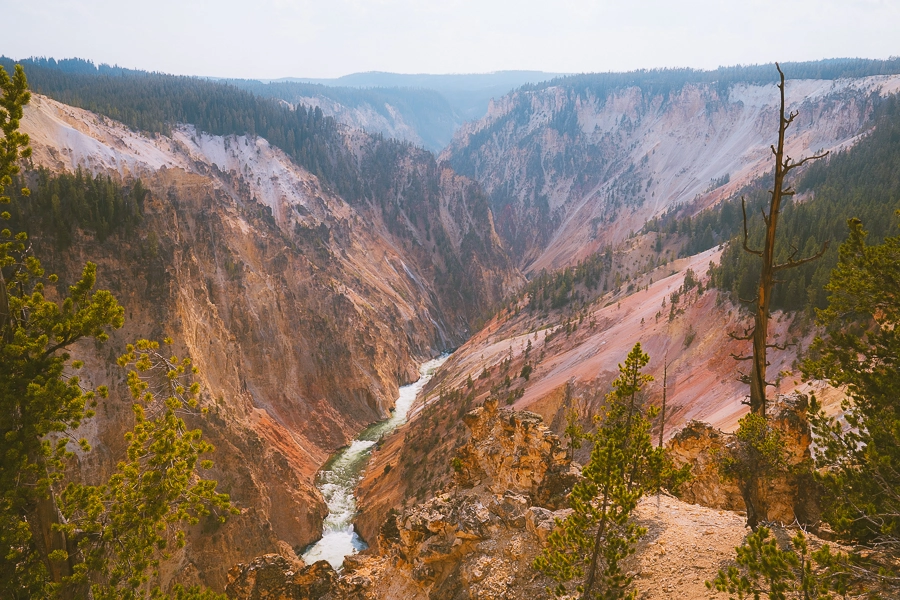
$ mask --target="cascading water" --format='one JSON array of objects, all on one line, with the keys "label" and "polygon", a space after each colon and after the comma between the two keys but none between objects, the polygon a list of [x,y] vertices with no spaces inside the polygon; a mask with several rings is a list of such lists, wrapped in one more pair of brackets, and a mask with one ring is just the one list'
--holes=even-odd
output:
[{"label": "cascading water", "polygon": [[394,411],[390,418],[372,425],[362,432],[351,444],[334,455],[324,466],[317,478],[317,486],[325,499],[329,512],[323,524],[323,536],[301,556],[307,564],[326,559],[335,569],[340,569],[346,556],[363,550],[368,546],[355,532],[353,522],[357,514],[356,500],[354,491],[374,446],[378,440],[406,422],[408,411],[418,395],[438,367],[447,359],[446,355],[420,365],[420,379],[414,383],[400,388]]}]

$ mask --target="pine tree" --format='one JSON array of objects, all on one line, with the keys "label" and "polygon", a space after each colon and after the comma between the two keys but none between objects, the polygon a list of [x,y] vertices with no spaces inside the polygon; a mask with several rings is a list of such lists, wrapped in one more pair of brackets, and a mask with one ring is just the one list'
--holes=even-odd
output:
[{"label": "pine tree", "polygon": [[[222,521],[233,510],[227,495],[215,492],[217,482],[197,477],[196,468],[211,469],[212,461],[200,457],[213,451],[213,447],[203,440],[200,429],[190,430],[180,415],[198,411],[200,387],[197,382],[190,382],[190,375],[198,372],[189,360],[161,354],[158,343],[141,340],[127,348],[126,354],[119,358],[119,365],[128,369],[128,383],[134,402],[135,428],[125,435],[128,442],[127,454],[107,483],[97,486],[70,482],[60,496],[61,511],[66,519],[63,530],[77,545],[78,563],[71,578],[64,584],[71,586],[90,582],[91,596],[97,600],[133,600],[146,597],[162,598],[160,590],[150,582],[151,576],[158,575],[159,561],[186,543],[182,526],[193,525],[207,517]],[[198,588],[175,591],[186,599],[214,597]]]},{"label": "pine tree", "polygon": [[746,507],[748,524],[755,524],[767,518],[763,512],[756,512],[765,509],[762,499],[757,496],[759,486],[764,485],[767,478],[785,472],[787,465],[783,438],[780,431],[772,427],[770,423],[760,415],[749,413],[740,420],[733,444],[719,458],[719,469],[723,477],[736,483],[740,491]]},{"label": "pine tree", "polygon": [[[65,479],[74,444],[89,451],[86,439],[73,440],[73,432],[92,415],[98,398],[107,397],[106,387],[85,391],[76,373],[83,366],[68,353],[79,340],[107,341],[109,330],[123,326],[124,310],[109,291],[95,289],[97,266],[87,262],[78,281],[57,301],[46,299],[45,284],[55,285],[57,276],[46,275],[24,232],[15,234],[7,227],[0,231],[0,486],[0,595],[4,598],[82,598],[112,598],[165,597],[149,580],[168,547],[184,543],[180,529],[216,509],[222,517],[229,509],[228,497],[214,492],[215,482],[198,478],[199,456],[211,450],[196,431],[188,431],[179,414],[196,406],[197,385],[184,382],[190,362],[163,359],[151,342],[141,342],[121,359],[122,366],[132,366],[128,381],[135,399],[135,429],[128,434],[128,455],[108,482],[100,486],[87,486]],[[17,65],[13,79],[0,67],[0,130],[0,202],[11,202],[4,193],[18,170],[16,159],[29,156],[28,137],[17,130],[23,109],[29,98],[24,71]],[[175,588],[175,597],[181,600],[213,598],[204,590]],[[152,387],[147,375],[161,374],[163,386]],[[12,214],[4,210],[0,217],[8,221]]]},{"label": "pine tree", "polygon": [[900,394],[900,286],[900,236],[887,237],[882,244],[870,246],[866,243],[867,233],[858,219],[850,219],[849,236],[839,250],[839,261],[826,288],[830,294],[828,307],[818,312],[818,322],[828,328],[825,336],[815,340],[810,357],[803,365],[804,374],[846,389],[848,395],[841,406],[848,428],[826,416],[813,404],[813,427],[817,436],[819,476],[827,492],[825,518],[835,530],[852,540],[876,547],[895,559],[900,558],[900,404],[896,401]]},{"label": "pine tree", "polygon": [[582,580],[575,588],[583,599],[634,598],[634,592],[628,590],[633,578],[622,572],[619,562],[634,552],[636,542],[645,531],[631,521],[631,515],[641,497],[665,481],[674,487],[687,477],[687,468],[674,470],[663,449],[653,446],[650,434],[652,418],[656,416],[656,408],[644,409],[641,402],[641,390],[653,378],[641,372],[650,359],[637,343],[619,367],[620,373],[607,397],[606,414],[599,418],[598,430],[583,437],[593,444],[589,461],[582,470],[582,478],[574,487],[569,499],[573,511],[550,536],[548,546],[534,562],[533,567],[560,583],[551,591],[560,596],[568,592],[567,586],[574,580]]},{"label": "pine tree", "polygon": [[825,600],[836,597],[831,592],[847,597],[850,577],[847,568],[848,557],[840,553],[833,553],[827,544],[815,552],[811,552],[808,541],[802,530],[797,532],[784,549],[780,548],[778,540],[770,535],[771,531],[765,527],[761,527],[748,536],[742,545],[737,548],[736,564],[720,571],[712,582],[705,582],[708,588],[731,594],[730,598],[758,600],[763,597],[773,600]]}]

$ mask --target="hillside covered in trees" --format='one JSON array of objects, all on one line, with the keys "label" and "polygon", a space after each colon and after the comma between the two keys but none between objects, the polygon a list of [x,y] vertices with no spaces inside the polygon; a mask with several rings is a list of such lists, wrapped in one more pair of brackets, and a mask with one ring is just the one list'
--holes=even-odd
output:
[{"label": "hillside covered in trees", "polygon": [[[348,200],[358,199],[363,193],[356,169],[342,143],[338,123],[315,108],[300,107],[293,109],[270,98],[262,98],[232,85],[195,78],[132,70],[104,65],[96,67],[90,62],[77,59],[57,61],[50,58],[20,61],[26,67],[30,89],[66,104],[86,109],[121,122],[137,131],[166,134],[178,124],[190,124],[205,132],[216,135],[259,135],[282,150],[298,164],[332,185]],[[11,71],[14,62],[0,57],[0,65]]]},{"label": "hillside covered in trees", "polygon": [[[747,65],[725,66],[710,70],[703,70],[687,68],[643,69],[627,72],[593,73],[561,77],[540,84],[528,84],[522,87],[523,91],[533,91],[555,86],[563,86],[574,89],[578,93],[589,91],[599,98],[604,98],[614,89],[626,87],[638,87],[648,95],[675,93],[687,84],[715,83],[721,91],[727,91],[730,86],[737,84],[761,85],[778,82],[778,75],[772,63]],[[792,79],[812,79],[835,80],[845,78],[857,78],[900,73],[900,58],[895,57],[887,60],[848,58],[801,62],[785,62],[780,64]]]},{"label": "hillside covered in trees", "polygon": [[[886,99],[878,106],[871,130],[857,145],[810,165],[795,180],[796,195],[785,202],[779,223],[776,261],[783,262],[797,248],[799,256],[809,256],[828,241],[830,246],[822,259],[783,273],[783,281],[774,288],[773,307],[791,310],[826,307],[827,297],[824,286],[838,259],[838,246],[848,236],[847,221],[851,218],[861,219],[875,244],[895,233],[898,222],[895,212],[900,208],[900,99],[895,96]],[[753,298],[755,291],[758,257],[744,252],[741,243],[743,220],[740,197],[745,197],[751,247],[758,247],[764,232],[764,224],[758,213],[768,197],[771,176],[760,179],[720,205],[691,217],[678,215],[689,210],[689,206],[677,207],[668,214],[647,224],[644,230],[682,239],[680,254],[687,257],[728,241],[720,264],[711,271],[714,285],[738,298]]]}]

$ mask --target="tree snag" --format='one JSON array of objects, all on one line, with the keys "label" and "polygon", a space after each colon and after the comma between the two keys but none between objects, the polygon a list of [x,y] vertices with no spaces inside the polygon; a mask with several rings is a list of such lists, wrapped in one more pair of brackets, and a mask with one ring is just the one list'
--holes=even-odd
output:
[{"label": "tree snag", "polygon": [[[764,438],[771,429],[766,420],[767,406],[766,387],[774,385],[766,380],[768,348],[784,347],[768,343],[768,329],[772,288],[777,281],[775,277],[778,272],[805,264],[821,257],[828,248],[827,240],[818,252],[811,256],[797,259],[798,248],[792,247],[793,252],[784,263],[776,264],[776,233],[782,200],[794,195],[794,190],[785,184],[785,178],[793,170],[810,161],[825,157],[829,152],[811,156],[795,161],[784,153],[785,132],[798,115],[797,110],[786,113],[785,100],[785,76],[779,64],[775,63],[779,74],[780,107],[777,145],[770,146],[775,159],[773,187],[770,191],[771,199],[768,214],[763,208],[762,215],[766,228],[763,249],[750,248],[745,201],[742,197],[743,225],[743,235],[742,244],[745,251],[761,258],[761,267],[756,298],[750,302],[756,305],[752,329],[740,334],[730,333],[734,339],[752,341],[752,354],[748,356],[733,356],[737,360],[752,360],[750,375],[740,379],[750,385],[750,398],[749,402],[751,415],[759,417],[764,430]],[[734,448],[733,453],[738,462],[744,462],[738,483],[746,505],[747,524],[755,531],[760,521],[768,520],[767,507],[762,489],[762,485],[770,469],[750,448]],[[740,439],[742,430],[737,432]]]},{"label": "tree snag", "polygon": [[828,242],[814,255],[796,260],[797,249],[793,247],[793,252],[785,263],[775,264],[775,246],[777,225],[783,198],[793,196],[795,192],[790,186],[785,187],[785,178],[793,170],[808,162],[826,156],[828,152],[811,156],[795,161],[784,153],[785,132],[799,113],[795,111],[786,114],[785,101],[785,76],[777,62],[776,67],[780,76],[780,103],[778,137],[777,146],[770,146],[775,158],[774,186],[770,191],[771,199],[768,215],[763,209],[762,214],[766,227],[764,247],[760,250],[750,248],[745,201],[742,197],[743,223],[743,248],[747,252],[761,257],[761,268],[757,294],[753,331],[747,336],[732,336],[738,339],[752,340],[752,364],[749,378],[750,390],[750,409],[753,414],[766,416],[766,388],[774,384],[766,382],[767,350],[775,346],[768,343],[768,329],[771,295],[776,273],[805,264],[821,257],[828,248]]}]

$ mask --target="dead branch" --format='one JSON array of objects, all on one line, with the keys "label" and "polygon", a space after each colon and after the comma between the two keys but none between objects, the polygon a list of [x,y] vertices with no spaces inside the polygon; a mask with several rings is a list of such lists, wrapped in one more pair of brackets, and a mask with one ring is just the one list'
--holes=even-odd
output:
[{"label": "dead branch", "polygon": [[752,332],[746,329],[744,335],[740,335],[734,332],[728,332],[729,337],[735,340],[740,341],[747,341],[752,339]]},{"label": "dead branch", "polygon": [[831,151],[827,151],[821,154],[809,156],[802,159],[789,165],[791,159],[789,157],[785,160],[784,165],[784,169],[785,175],[792,170],[797,168],[810,161],[820,159],[826,157]]},{"label": "dead branch", "polygon": [[759,256],[762,256],[762,251],[755,250],[749,249],[749,236],[748,231],[745,199],[742,195],[741,202],[742,202],[743,224],[743,229],[744,233],[743,242],[743,247],[746,252]]},{"label": "dead branch", "polygon": [[797,267],[816,260],[822,257],[829,247],[830,241],[826,241],[817,253],[809,257],[796,261],[791,258],[785,263],[773,265],[773,272],[777,272],[788,269]]}]

